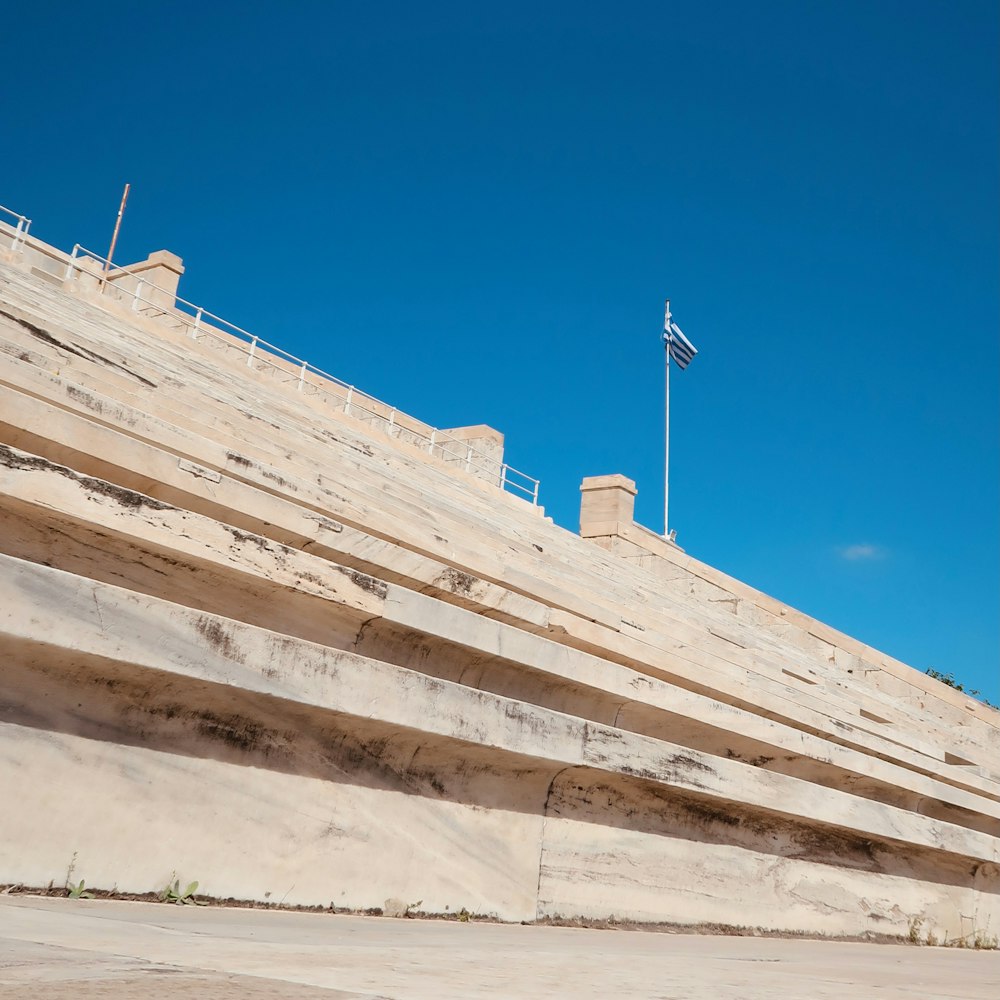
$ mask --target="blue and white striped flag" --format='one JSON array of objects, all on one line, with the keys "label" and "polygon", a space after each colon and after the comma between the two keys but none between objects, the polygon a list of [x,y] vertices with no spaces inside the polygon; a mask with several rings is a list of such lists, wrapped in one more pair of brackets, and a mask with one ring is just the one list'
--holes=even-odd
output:
[{"label": "blue and white striped flag", "polygon": [[679,369],[684,370],[698,352],[676,324],[667,316],[663,336],[666,349],[671,359],[678,365]]}]

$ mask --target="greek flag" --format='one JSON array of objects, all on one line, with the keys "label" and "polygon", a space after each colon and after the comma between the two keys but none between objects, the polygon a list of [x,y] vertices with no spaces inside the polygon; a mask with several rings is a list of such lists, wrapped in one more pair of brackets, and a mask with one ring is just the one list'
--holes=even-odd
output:
[{"label": "greek flag", "polygon": [[663,339],[670,358],[678,365],[679,369],[684,370],[698,352],[697,350],[673,321],[668,319],[665,324]]}]

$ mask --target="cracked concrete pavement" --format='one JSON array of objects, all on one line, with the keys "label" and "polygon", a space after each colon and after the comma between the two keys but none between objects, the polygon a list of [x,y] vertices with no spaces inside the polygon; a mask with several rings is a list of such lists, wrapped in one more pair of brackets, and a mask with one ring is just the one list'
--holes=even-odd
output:
[{"label": "cracked concrete pavement", "polygon": [[646,1000],[897,1000],[992,1000],[1000,994],[1000,953],[855,943],[395,919],[307,913],[10,895],[0,897],[0,1000],[30,996],[39,1000],[148,1000],[177,995],[225,1000],[462,1000],[469,998],[642,998]]}]

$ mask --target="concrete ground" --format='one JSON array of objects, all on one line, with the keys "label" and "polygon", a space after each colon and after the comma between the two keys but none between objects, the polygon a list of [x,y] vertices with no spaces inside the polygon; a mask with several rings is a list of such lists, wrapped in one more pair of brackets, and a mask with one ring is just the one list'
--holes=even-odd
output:
[{"label": "concrete ground", "polygon": [[180,996],[220,1000],[466,1000],[470,998],[642,998],[648,1000],[885,1000],[995,1000],[1000,994],[1000,953],[884,945],[411,920],[110,901],[0,895],[0,1000],[97,1000],[148,1000]]}]

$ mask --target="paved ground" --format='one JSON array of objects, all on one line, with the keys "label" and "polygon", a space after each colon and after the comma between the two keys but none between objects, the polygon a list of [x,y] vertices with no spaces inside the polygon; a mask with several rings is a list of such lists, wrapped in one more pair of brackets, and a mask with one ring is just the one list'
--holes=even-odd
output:
[{"label": "paved ground", "polygon": [[371,918],[106,901],[0,896],[0,1000],[154,1000],[177,997],[234,1000],[463,1000],[470,998],[704,1000],[994,1000],[1000,997],[1000,954],[914,947]]}]

